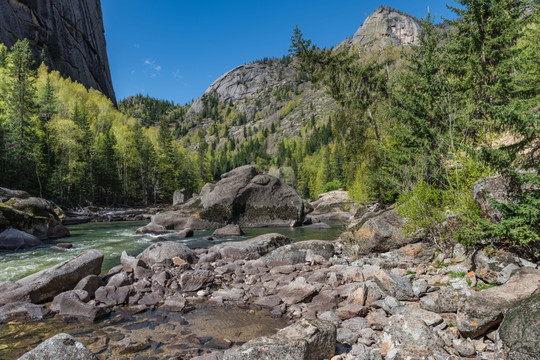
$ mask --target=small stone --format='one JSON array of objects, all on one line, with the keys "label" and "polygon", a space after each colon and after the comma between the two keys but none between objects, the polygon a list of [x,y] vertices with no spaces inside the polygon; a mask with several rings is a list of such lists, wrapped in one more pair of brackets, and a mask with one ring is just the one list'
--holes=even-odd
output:
[{"label": "small stone", "polygon": [[69,249],[73,248],[73,244],[71,243],[57,243],[55,246],[59,248],[68,249]]},{"label": "small stone", "polygon": [[139,342],[131,339],[127,337],[117,342],[118,347],[120,348],[119,351],[120,354],[129,354],[138,352],[143,350],[147,348],[148,347],[148,343],[147,341],[143,342]]},{"label": "small stone", "polygon": [[457,352],[462,356],[468,357],[476,354],[476,350],[474,345],[472,341],[463,339],[454,339],[453,341],[453,345]]}]

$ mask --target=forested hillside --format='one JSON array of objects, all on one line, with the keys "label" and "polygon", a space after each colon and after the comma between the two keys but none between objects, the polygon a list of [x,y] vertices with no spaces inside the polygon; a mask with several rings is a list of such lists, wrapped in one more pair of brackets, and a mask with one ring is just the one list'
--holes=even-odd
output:
[{"label": "forested hillside", "polygon": [[124,115],[113,106],[112,102],[99,92],[92,89],[88,90],[80,84],[61,77],[57,71],[50,72],[44,64],[37,67],[32,63],[28,40],[20,40],[9,50],[0,43],[0,167],[1,171],[0,186],[27,190],[34,194],[46,197],[65,205],[110,204],[134,204],[165,201],[169,201],[174,190],[181,188],[196,192],[202,183],[196,166],[197,157],[184,149],[173,139],[168,122],[163,121],[155,126],[148,126],[135,118]]},{"label": "forested hillside", "polygon": [[[440,239],[451,234],[458,240],[466,243],[497,237],[523,243],[539,239],[540,229],[540,175],[540,90],[539,86],[540,70],[538,53],[540,32],[538,11],[525,1],[472,1],[460,0],[453,10],[459,19],[450,23],[450,31],[442,36],[429,16],[421,23],[423,35],[418,43],[403,51],[404,62],[383,52],[367,54],[364,47],[343,48],[338,51],[318,49],[296,29],[292,41],[292,48],[300,63],[300,69],[325,86],[339,105],[336,128],[341,130],[342,145],[348,155],[347,166],[354,168],[355,177],[345,183],[362,199],[378,199],[389,203],[398,202],[401,214],[407,217],[410,231],[423,229],[431,239]],[[496,173],[508,173],[522,189],[509,204],[496,204],[506,220],[494,225],[484,220],[482,213],[473,200],[472,185],[476,180]]]}]

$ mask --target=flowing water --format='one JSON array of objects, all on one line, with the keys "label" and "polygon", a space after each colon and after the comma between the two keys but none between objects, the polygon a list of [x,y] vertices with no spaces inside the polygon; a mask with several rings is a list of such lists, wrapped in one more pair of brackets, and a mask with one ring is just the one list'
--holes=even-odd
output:
[{"label": "flowing water", "polygon": [[[120,255],[124,250],[130,255],[135,256],[153,243],[158,236],[145,234],[141,235],[134,234],[136,229],[147,224],[147,221],[134,221],[130,222],[91,223],[69,226],[72,237],[60,239],[35,248],[21,251],[0,252],[0,281],[14,281],[43,269],[48,268],[64,261],[71,259],[87,250],[94,249],[101,251],[105,257],[102,269],[104,272],[119,264]],[[340,225],[334,224],[333,228],[323,230],[300,228],[267,228],[245,229],[246,236],[226,238],[211,241],[207,239],[213,231],[195,231],[195,237],[180,240],[174,239],[169,240],[181,242],[192,248],[207,247],[220,242],[245,240],[266,233],[277,232],[289,237],[296,241],[312,239],[331,240],[336,239],[341,231]],[[69,242],[73,243],[73,249],[65,249],[54,246],[56,243]],[[166,238],[176,233],[174,230],[169,233],[161,236]]]},{"label": "flowing water", "polygon": [[[208,303],[197,304],[193,311],[183,315],[158,309],[134,315],[118,310],[110,318],[93,323],[75,321],[65,322],[57,316],[38,322],[13,321],[0,325],[0,360],[16,359],[45,340],[61,332],[70,333],[104,359],[165,359],[175,355],[182,359],[188,351],[206,352],[217,349],[230,342],[237,345],[256,337],[270,335],[287,325],[284,320],[273,318],[266,312]],[[92,223],[68,226],[72,236],[29,250],[0,253],[0,281],[13,281],[72,258],[90,249],[97,249],[106,256],[101,270],[105,271],[119,264],[120,253],[125,250],[131,255],[137,255],[156,240],[156,235],[136,235],[135,230],[148,222],[130,222]],[[340,234],[343,228],[336,224],[328,230],[297,228],[267,228],[245,229],[245,236],[208,241],[211,231],[196,231],[194,237],[175,241],[181,242],[192,248],[207,247],[219,242],[244,240],[270,232],[280,233],[297,241],[312,239],[333,240]],[[120,354],[116,342],[126,336],[145,344],[145,349],[133,354]],[[55,243],[70,242],[74,244],[72,249],[57,248]],[[162,237],[169,237],[176,232],[172,231]]]}]

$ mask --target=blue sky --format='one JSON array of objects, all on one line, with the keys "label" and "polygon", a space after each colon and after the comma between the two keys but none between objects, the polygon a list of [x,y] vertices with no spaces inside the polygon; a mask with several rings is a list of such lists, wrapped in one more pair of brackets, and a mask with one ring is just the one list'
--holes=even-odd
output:
[{"label": "blue sky", "polygon": [[287,54],[293,29],[297,24],[306,37],[322,48],[339,44],[345,37],[351,37],[367,16],[380,5],[387,5],[419,17],[426,16],[428,7],[436,18],[453,16],[445,5],[448,1],[402,1],[388,0],[384,2],[367,0],[272,0],[187,1],[181,0],[101,0],[102,5],[108,54],[116,97],[121,99],[138,93],[183,104],[199,97],[217,77],[234,67],[264,57],[280,57]]}]

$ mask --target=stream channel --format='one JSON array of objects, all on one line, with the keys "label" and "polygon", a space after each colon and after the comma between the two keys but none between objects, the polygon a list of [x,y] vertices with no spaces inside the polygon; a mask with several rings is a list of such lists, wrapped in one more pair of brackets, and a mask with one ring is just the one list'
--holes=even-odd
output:
[{"label": "stream channel", "polygon": [[[138,314],[131,314],[120,309],[106,319],[92,323],[73,320],[65,322],[57,316],[37,322],[15,321],[0,325],[0,360],[16,359],[42,342],[60,332],[68,333],[74,336],[102,359],[179,359],[197,354],[225,348],[230,344],[237,345],[257,337],[270,335],[287,325],[283,319],[269,317],[269,312],[217,304],[210,301],[195,305],[194,310],[185,314],[180,314],[157,309]],[[119,264],[120,253],[125,250],[129,255],[135,256],[156,241],[157,235],[136,235],[135,231],[139,226],[147,225],[147,221],[131,222],[92,223],[69,226],[72,237],[58,240],[36,248],[22,251],[0,253],[0,281],[15,281],[36,272],[72,258],[90,249],[96,249],[104,254],[103,273]],[[280,233],[296,241],[312,239],[333,240],[343,231],[339,224],[329,224],[333,227],[327,230],[298,228],[267,228],[245,229],[245,236],[208,241],[212,231],[196,231],[194,237],[175,241],[181,242],[192,248],[200,248],[227,241],[240,241],[271,232]],[[116,342],[125,337],[147,344],[146,348],[134,354],[120,354]],[[53,245],[62,242],[73,242],[73,249],[62,249]],[[167,237],[176,233],[172,231],[162,237]]]}]

